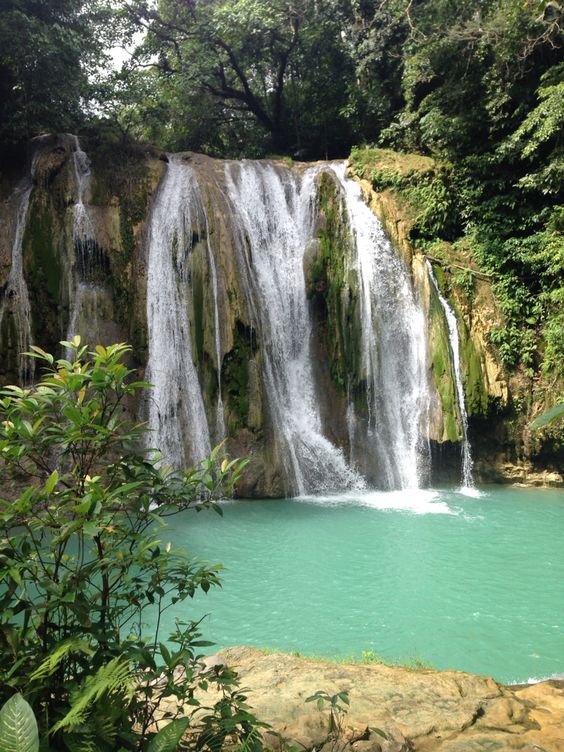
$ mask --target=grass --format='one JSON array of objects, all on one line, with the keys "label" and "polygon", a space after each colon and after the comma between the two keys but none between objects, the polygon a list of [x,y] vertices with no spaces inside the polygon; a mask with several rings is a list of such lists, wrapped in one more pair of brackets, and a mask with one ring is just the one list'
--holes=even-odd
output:
[{"label": "grass", "polygon": [[370,173],[375,170],[394,176],[406,177],[415,173],[424,174],[433,170],[437,164],[432,158],[416,154],[401,153],[387,149],[360,147],[354,147],[351,152],[350,161],[358,177],[369,177]]},{"label": "grass", "polygon": [[283,163],[286,167],[290,168],[294,166],[294,161],[291,156],[284,155],[272,154],[268,154],[263,158],[270,161]]},{"label": "grass", "polygon": [[400,667],[412,670],[417,670],[433,668],[419,656],[411,656],[404,658],[384,658],[374,651],[370,650],[361,651],[360,655],[356,654],[352,654],[341,656],[334,656],[305,654],[299,651],[284,651],[276,648],[268,647],[260,648],[264,653],[273,655],[282,653],[286,653],[291,656],[311,660],[327,662],[339,665],[351,664],[354,665],[382,665],[392,667]]}]

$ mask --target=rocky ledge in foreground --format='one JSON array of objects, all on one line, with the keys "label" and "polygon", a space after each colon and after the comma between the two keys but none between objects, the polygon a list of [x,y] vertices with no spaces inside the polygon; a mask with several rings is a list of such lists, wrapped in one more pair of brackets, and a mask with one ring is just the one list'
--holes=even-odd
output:
[{"label": "rocky ledge in foreground", "polygon": [[[260,719],[267,722],[290,744],[300,749],[333,752],[499,752],[518,750],[525,752],[564,752],[564,681],[550,681],[523,687],[502,686],[490,678],[453,671],[416,670],[380,665],[341,665],[279,653],[269,654],[255,648],[239,647],[227,649],[207,661],[226,663],[238,671],[242,686],[249,690],[249,702]],[[319,690],[332,694],[345,691],[349,694],[350,708],[345,720],[345,738],[337,742],[328,735],[328,710],[318,711],[314,703],[305,703],[305,699]],[[388,741],[368,730],[376,726],[388,733]],[[267,742],[272,749],[280,749],[280,742],[272,735]]]}]

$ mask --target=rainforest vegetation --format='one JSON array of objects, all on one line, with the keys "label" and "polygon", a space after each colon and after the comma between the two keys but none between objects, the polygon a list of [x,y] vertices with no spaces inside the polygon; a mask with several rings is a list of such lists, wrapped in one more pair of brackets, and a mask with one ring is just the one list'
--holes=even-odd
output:
[{"label": "rainforest vegetation", "polygon": [[[21,166],[33,137],[45,132],[78,132],[94,148],[103,142],[117,153],[147,143],[168,151],[192,150],[218,157],[282,157],[293,160],[350,159],[352,171],[379,191],[393,191],[409,216],[409,242],[440,262],[459,259],[451,277],[471,302],[476,273],[490,280],[504,320],[489,333],[502,365],[549,392],[553,405],[564,374],[564,204],[564,6],[557,0],[2,0],[0,7],[0,172]],[[179,624],[171,648],[157,632],[149,637],[140,633],[144,611],[189,597],[218,583],[217,570],[188,560],[163,545],[155,530],[173,511],[214,507],[213,499],[231,487],[243,467],[214,455],[195,471],[167,474],[139,448],[143,429],[122,417],[121,406],[146,384],[129,382],[124,345],[87,351],[78,341],[63,343],[67,354],[61,361],[35,347],[34,354],[46,371],[42,381],[31,389],[9,387],[1,393],[2,498],[0,502],[0,704],[22,690],[36,712],[44,749],[174,749],[188,722],[171,725],[168,740],[155,733],[154,720],[165,705],[165,718],[175,722],[181,703],[197,705],[197,692],[214,682],[222,690],[192,748],[218,751],[231,738],[248,750],[260,749],[256,728],[233,674],[223,667],[201,671],[198,624]],[[22,476],[36,480],[22,491]]]},{"label": "rainforest vegetation", "polygon": [[[355,173],[371,180],[377,189],[394,189],[405,199],[415,217],[411,240],[437,257],[446,242],[467,255],[492,279],[505,322],[491,333],[501,361],[510,369],[520,366],[531,379],[539,370],[561,376],[564,348],[562,291],[564,212],[561,195],[564,172],[564,10],[559,0],[154,0],[5,0],[0,11],[0,140],[5,156],[17,153],[14,146],[43,131],[93,131],[120,142],[145,141],[168,150],[192,150],[225,157],[287,155],[295,159],[346,158],[352,150]],[[412,171],[381,169],[382,148],[432,157],[429,169]]]}]

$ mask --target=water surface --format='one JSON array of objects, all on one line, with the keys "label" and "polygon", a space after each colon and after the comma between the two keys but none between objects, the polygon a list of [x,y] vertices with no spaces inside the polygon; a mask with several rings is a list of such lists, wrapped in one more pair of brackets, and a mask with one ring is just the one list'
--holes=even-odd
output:
[{"label": "water surface", "polygon": [[[452,491],[369,492],[305,499],[225,503],[223,519],[212,512],[179,515],[162,538],[212,563],[224,563],[223,587],[179,605],[176,615],[189,620],[208,614],[202,631],[219,646],[254,645],[329,657],[357,655],[371,650],[389,661],[417,658],[437,669],[451,668],[492,675],[505,683],[564,673],[564,495],[561,491],[486,487],[475,497]],[[174,615],[170,613],[165,628],[172,627]]]}]

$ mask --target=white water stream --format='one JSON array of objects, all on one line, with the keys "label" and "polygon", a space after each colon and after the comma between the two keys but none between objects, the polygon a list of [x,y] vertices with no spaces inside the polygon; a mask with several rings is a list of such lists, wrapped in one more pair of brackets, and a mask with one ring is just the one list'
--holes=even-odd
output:
[{"label": "white water stream", "polygon": [[151,433],[148,440],[151,446],[159,448],[166,462],[178,467],[197,463],[210,453],[210,437],[201,389],[192,356],[192,341],[188,311],[190,292],[187,276],[187,263],[192,241],[192,229],[196,226],[197,214],[201,201],[194,173],[189,166],[173,156],[169,162],[165,176],[159,188],[150,219],[148,248],[147,313],[149,355],[146,378],[154,385],[149,398],[148,416]]},{"label": "white water stream", "polygon": [[433,271],[432,263],[427,259],[427,266],[431,280],[446,318],[449,332],[449,345],[455,377],[455,385],[463,436],[462,449],[462,488],[472,490],[474,486],[472,475],[473,461],[472,462],[470,443],[468,439],[468,424],[467,415],[460,363],[460,357],[459,338],[456,318],[452,309],[442,294]]},{"label": "white water stream", "polygon": [[[218,299],[218,284],[217,271],[212,247],[210,237],[210,230],[208,218],[201,194],[200,195],[201,208],[204,216],[205,223],[206,245],[209,269],[210,273],[214,306],[214,333],[218,395],[216,409],[215,442],[219,443],[226,437],[226,431],[222,393],[221,373],[222,363],[221,332]],[[197,192],[197,185],[193,188]]]},{"label": "white water stream", "polygon": [[[351,229],[354,239],[361,295],[362,363],[366,384],[369,441],[379,470],[379,485],[389,489],[416,488],[420,486],[426,458],[427,436],[426,418],[430,399],[426,358],[426,323],[422,306],[416,298],[407,265],[388,240],[380,221],[366,204],[360,187],[355,181],[345,179],[345,164],[336,164],[332,166],[344,191]],[[356,422],[349,416],[350,425]]]},{"label": "white water stream", "polygon": [[29,210],[35,170],[35,158],[32,162],[30,178],[25,181],[24,186],[19,186],[14,192],[17,203],[16,219],[11,258],[11,265],[2,300],[0,304],[0,338],[4,317],[7,311],[13,313],[19,358],[19,384],[27,384],[33,382],[34,364],[34,359],[24,356],[23,353],[29,350],[31,343],[31,311],[29,294],[24,274],[23,263],[23,243]]},{"label": "white water stream", "polygon": [[244,161],[238,165],[226,167],[227,186],[233,209],[233,220],[237,231],[236,250],[247,296],[264,357],[263,374],[274,431],[289,478],[290,491],[299,495],[341,489],[362,488],[365,480],[347,464],[342,451],[331,443],[322,433],[319,399],[314,382],[310,342],[312,330],[303,269],[304,251],[313,234],[316,167],[306,170],[300,177],[294,172],[265,163]]},{"label": "white water stream", "polygon": [[72,237],[74,253],[74,268],[70,268],[68,284],[70,307],[66,339],[70,342],[75,335],[87,336],[92,346],[101,340],[98,317],[99,299],[103,292],[102,287],[91,279],[93,272],[101,266],[100,252],[96,239],[95,228],[91,218],[86,200],[91,178],[90,161],[87,155],[81,148],[77,137],[72,135],[73,147],[72,161],[76,191],[76,199],[73,209],[73,218]]}]

